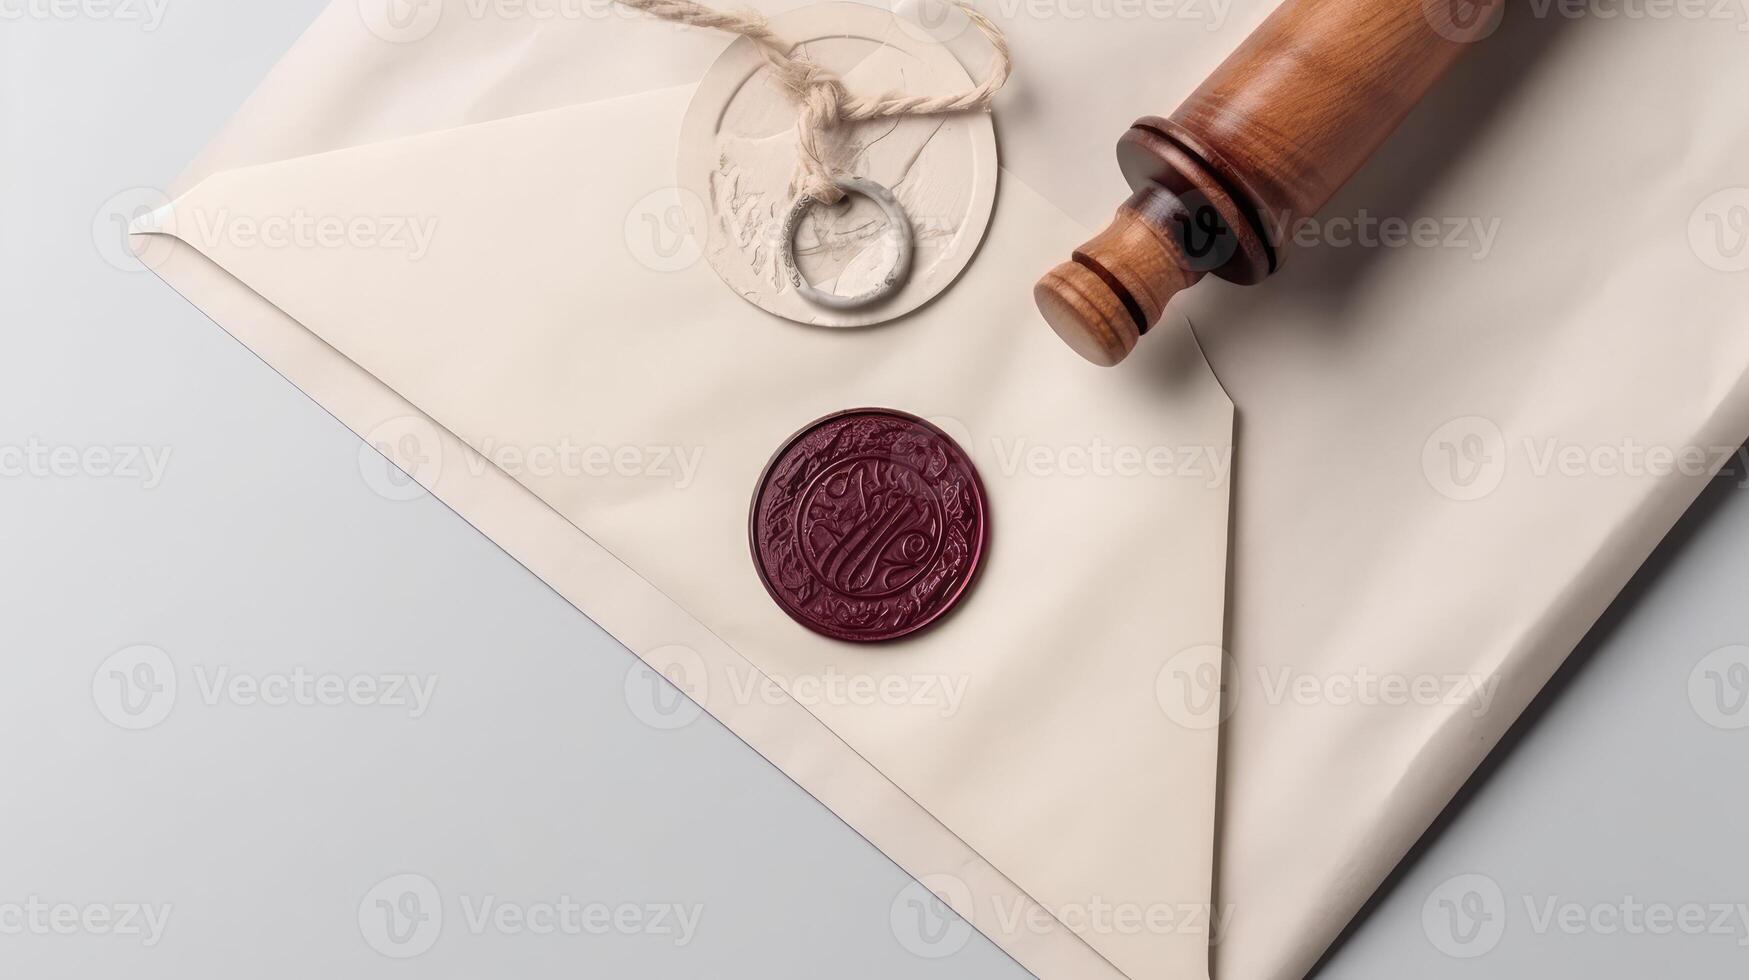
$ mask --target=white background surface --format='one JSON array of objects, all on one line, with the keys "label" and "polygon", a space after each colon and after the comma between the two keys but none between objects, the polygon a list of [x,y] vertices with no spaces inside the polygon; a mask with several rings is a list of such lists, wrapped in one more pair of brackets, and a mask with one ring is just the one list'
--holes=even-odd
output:
[{"label": "white background surface", "polygon": [[[394,473],[336,422],[123,254],[112,210],[179,172],[321,7],[323,0],[75,2],[0,0],[0,340],[0,604],[7,654],[0,671],[0,734],[7,790],[0,828],[0,968],[7,976],[247,976],[1020,977],[1024,972],[963,926],[918,917],[908,877],[724,730],[660,698],[629,654],[433,499],[400,500]],[[1708,653],[1748,641],[1749,495],[1722,479],[1638,579],[1518,741],[1323,970],[1326,977],[1739,977],[1749,965],[1749,781],[1749,680],[1745,655]],[[262,682],[297,676],[410,677],[435,687],[426,706],[250,704],[247,690],[209,691],[216,678]],[[508,920],[472,921],[486,901],[532,912],[565,896],[633,917],[599,935],[539,935]],[[437,895],[408,943],[386,939],[373,888],[402,873],[428,878]],[[111,675],[141,643],[161,650],[178,689],[119,705]],[[97,912],[141,905],[169,916],[157,943],[100,925]],[[37,907],[62,903],[93,917],[70,926]]]}]

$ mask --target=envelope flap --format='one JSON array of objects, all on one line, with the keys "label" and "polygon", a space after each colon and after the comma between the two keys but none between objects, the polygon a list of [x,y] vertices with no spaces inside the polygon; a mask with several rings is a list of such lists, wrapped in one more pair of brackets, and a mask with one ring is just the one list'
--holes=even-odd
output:
[{"label": "envelope flap", "polygon": [[[960,284],[920,314],[873,331],[833,331],[781,322],[744,304],[702,264],[673,181],[674,136],[689,90],[666,90],[213,175],[175,203],[153,229],[185,240],[438,421],[686,608],[1129,976],[1206,975],[1217,736],[1206,715],[1186,711],[1177,696],[1186,677],[1218,696],[1233,412],[1182,321],[1163,323],[1140,364],[1119,375],[1082,365],[1035,319],[1026,286],[1080,230],[1010,176],[984,248]],[[989,487],[994,532],[988,562],[966,604],[936,628],[900,644],[863,648],[806,633],[767,599],[747,557],[747,506],[763,466],[788,435],[813,418],[857,405],[886,405],[936,420],[965,446]],[[867,678],[867,687],[836,685],[833,678]]]}]

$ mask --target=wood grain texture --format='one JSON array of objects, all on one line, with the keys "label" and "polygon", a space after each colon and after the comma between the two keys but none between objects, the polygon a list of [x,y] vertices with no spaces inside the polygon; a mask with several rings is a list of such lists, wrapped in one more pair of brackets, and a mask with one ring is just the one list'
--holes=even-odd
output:
[{"label": "wood grain texture", "polygon": [[1173,294],[1209,274],[1243,284],[1258,282],[1280,267],[1295,223],[1316,213],[1363,165],[1481,32],[1473,26],[1497,15],[1503,0],[1286,0],[1171,116],[1141,118],[1119,141],[1118,162],[1135,193],[1119,210],[1113,225],[1042,279],[1035,291],[1044,318],[1076,349],[1099,364],[1116,364],[1159,317]]}]

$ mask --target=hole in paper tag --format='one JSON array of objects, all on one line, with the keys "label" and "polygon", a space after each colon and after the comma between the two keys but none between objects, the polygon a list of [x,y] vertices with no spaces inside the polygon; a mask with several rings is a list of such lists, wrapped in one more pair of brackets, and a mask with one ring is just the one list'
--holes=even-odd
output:
[{"label": "hole in paper tag", "polygon": [[[998,168],[993,123],[988,113],[974,112],[873,120],[840,129],[835,167],[891,188],[913,225],[915,256],[910,279],[894,296],[864,308],[834,311],[806,301],[786,280],[781,236],[796,168],[796,103],[772,78],[754,44],[743,39],[732,44],[705,75],[683,121],[679,160],[679,184],[703,201],[708,215],[704,256],[728,286],[760,308],[798,322],[839,327],[882,323],[918,309],[946,289],[969,263],[987,228],[994,205]],[[967,90],[983,65],[964,65],[950,50],[890,11],[858,3],[827,3],[788,12],[771,20],[777,35],[804,46],[810,57],[838,74],[855,94],[943,94]],[[892,256],[881,240],[887,224],[877,204],[853,195],[838,206],[813,208],[796,233],[798,264],[804,277],[819,289],[845,295],[864,292],[886,273]]]}]

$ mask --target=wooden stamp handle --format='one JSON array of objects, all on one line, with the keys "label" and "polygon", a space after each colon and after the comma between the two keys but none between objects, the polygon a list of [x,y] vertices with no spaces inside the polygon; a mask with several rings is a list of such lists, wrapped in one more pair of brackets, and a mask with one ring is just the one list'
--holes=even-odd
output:
[{"label": "wooden stamp handle", "polygon": [[1210,274],[1241,284],[1256,283],[1278,269],[1296,222],[1315,214],[1368,159],[1464,50],[1496,25],[1505,0],[1287,0],[1169,117],[1143,117],[1118,141],[1118,164],[1135,193],[1119,207],[1113,224],[1044,276],[1035,288],[1035,299],[1046,320],[1069,345],[1096,364],[1116,365],[1159,318],[1173,295]]}]

